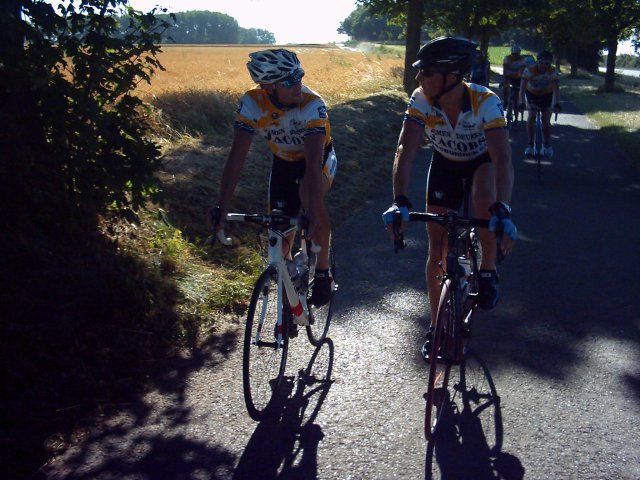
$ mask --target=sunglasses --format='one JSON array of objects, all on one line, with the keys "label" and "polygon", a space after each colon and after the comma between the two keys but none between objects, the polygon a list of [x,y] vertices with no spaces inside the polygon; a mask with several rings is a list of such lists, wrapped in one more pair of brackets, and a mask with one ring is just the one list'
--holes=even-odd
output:
[{"label": "sunglasses", "polygon": [[300,76],[290,76],[279,82],[284,88],[292,88],[292,87],[301,83],[303,75],[298,75]]},{"label": "sunglasses", "polygon": [[441,73],[440,71],[432,69],[420,68],[420,72],[423,77],[427,78],[432,76],[436,74],[437,73]]}]

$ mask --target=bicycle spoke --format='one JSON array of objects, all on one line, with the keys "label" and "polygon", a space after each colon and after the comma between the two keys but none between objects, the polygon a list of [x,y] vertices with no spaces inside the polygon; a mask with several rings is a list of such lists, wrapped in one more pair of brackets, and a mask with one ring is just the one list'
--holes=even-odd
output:
[{"label": "bicycle spoke", "polygon": [[[278,324],[278,290],[277,274],[274,268],[268,268],[257,280],[251,300],[246,325],[243,356],[243,389],[246,406],[251,417],[256,420],[262,420],[268,413],[273,403],[274,395],[281,384],[285,368],[288,345],[288,336],[282,334],[282,326]],[[256,312],[260,313],[256,319]]]}]

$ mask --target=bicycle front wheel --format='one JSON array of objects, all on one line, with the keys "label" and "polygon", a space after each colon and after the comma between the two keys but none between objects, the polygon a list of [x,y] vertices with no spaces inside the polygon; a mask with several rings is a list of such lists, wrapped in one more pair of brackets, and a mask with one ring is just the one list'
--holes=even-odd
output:
[{"label": "bicycle front wheel", "polygon": [[[310,314],[310,324],[306,327],[307,335],[311,344],[318,347],[324,340],[328,332],[332,316],[332,312],[333,290],[330,299],[326,305],[318,307],[309,304]],[[329,250],[330,273],[333,280],[332,288],[336,286],[336,270],[335,259],[333,250],[330,245]],[[315,273],[316,258],[311,258],[316,255],[311,252],[310,263],[310,271],[309,276],[312,279]],[[310,282],[310,290],[313,291],[313,280]]]},{"label": "bicycle front wheel", "polygon": [[450,280],[446,280],[442,288],[436,323],[430,346],[429,371],[427,391],[425,395],[426,403],[424,432],[428,442],[434,442],[438,424],[443,412],[446,400],[449,396],[448,384],[453,362],[451,354],[454,350],[453,341],[453,326],[455,318],[454,298]]},{"label": "bicycle front wheel", "polygon": [[[288,337],[286,329],[286,322],[278,322],[278,277],[277,270],[273,267],[269,267],[259,277],[254,287],[248,311],[244,340],[243,361],[243,390],[246,406],[249,414],[254,420],[259,421],[264,419],[271,409],[284,376],[288,349]],[[283,316],[287,307],[284,301],[283,310]]]}]

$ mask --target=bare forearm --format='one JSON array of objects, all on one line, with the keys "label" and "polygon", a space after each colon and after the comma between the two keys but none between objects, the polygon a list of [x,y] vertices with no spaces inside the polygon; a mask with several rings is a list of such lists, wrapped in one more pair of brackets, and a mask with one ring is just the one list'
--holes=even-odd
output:
[{"label": "bare forearm", "polygon": [[422,140],[424,133],[423,128],[417,124],[411,121],[406,121],[400,134],[393,166],[393,190],[394,198],[400,195],[407,195],[410,183],[411,169],[414,158]]},{"label": "bare forearm", "polygon": [[236,130],[229,155],[223,171],[220,187],[219,199],[218,204],[225,210],[228,208],[241,175],[245,160],[251,144],[252,138],[252,134]]}]

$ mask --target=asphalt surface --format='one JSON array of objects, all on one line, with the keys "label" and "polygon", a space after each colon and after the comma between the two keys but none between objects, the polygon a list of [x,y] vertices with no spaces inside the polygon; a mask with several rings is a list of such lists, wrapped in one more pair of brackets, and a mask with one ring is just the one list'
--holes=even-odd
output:
[{"label": "asphalt surface", "polygon": [[[500,266],[502,299],[496,310],[477,315],[464,382],[454,380],[471,391],[485,383],[485,395],[446,411],[436,448],[427,447],[423,433],[424,399],[427,368],[418,354],[429,316],[424,283],[426,237],[423,225],[411,225],[407,250],[395,255],[379,218],[391,199],[391,179],[381,179],[380,191],[334,232],[339,287],[329,341],[316,351],[302,335],[292,341],[287,370],[289,393],[278,418],[258,425],[247,416],[242,398],[240,326],[210,339],[202,349],[175,364],[157,390],[129,407],[42,470],[49,479],[518,479],[640,479],[640,297],[638,266],[640,262],[640,185],[637,173],[610,142],[582,116],[572,114],[568,104],[554,128],[555,157],[544,168],[544,182],[539,185],[534,166],[523,159],[525,134],[522,128],[512,135],[516,180],[512,211],[521,236],[512,255]],[[423,198],[429,150],[415,161],[411,197],[415,205]],[[298,372],[309,368],[317,382],[305,382]]]}]

